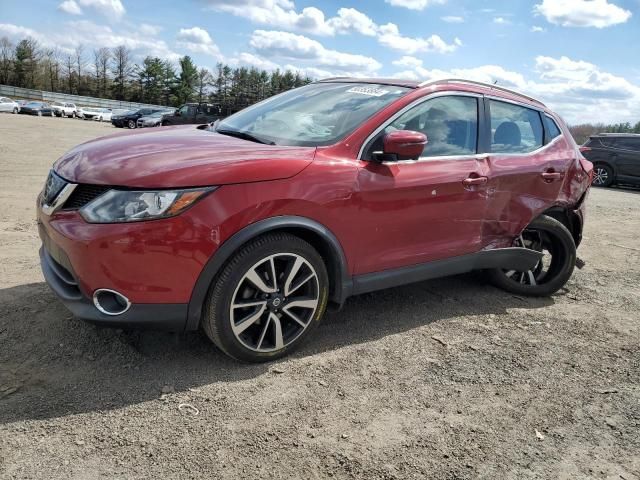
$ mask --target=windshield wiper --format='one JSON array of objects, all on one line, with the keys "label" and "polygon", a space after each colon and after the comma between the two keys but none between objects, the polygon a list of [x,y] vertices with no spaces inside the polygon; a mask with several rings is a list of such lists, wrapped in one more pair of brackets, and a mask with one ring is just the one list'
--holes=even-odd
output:
[{"label": "windshield wiper", "polygon": [[269,145],[277,145],[272,141],[268,141],[257,137],[248,132],[242,131],[223,129],[216,130],[216,132],[221,134],[239,138],[251,141],[258,143]]}]

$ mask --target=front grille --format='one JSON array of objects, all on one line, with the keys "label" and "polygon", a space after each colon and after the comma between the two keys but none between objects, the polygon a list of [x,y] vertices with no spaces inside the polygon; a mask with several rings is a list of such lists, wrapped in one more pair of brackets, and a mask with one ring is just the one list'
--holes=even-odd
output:
[{"label": "front grille", "polygon": [[93,200],[112,188],[108,186],[84,184],[79,184],[74,190],[65,203],[63,207],[64,210],[76,210],[81,208]]}]

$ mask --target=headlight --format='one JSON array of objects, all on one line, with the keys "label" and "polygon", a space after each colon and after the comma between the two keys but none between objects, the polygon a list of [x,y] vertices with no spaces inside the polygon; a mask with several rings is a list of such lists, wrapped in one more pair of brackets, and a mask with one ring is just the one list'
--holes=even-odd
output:
[{"label": "headlight", "polygon": [[174,190],[146,191],[133,191],[111,190],[92,201],[80,209],[80,213],[85,220],[91,223],[109,223],[132,222],[164,218],[175,216],[188,208],[205,195],[217,187],[209,187],[201,188]]}]

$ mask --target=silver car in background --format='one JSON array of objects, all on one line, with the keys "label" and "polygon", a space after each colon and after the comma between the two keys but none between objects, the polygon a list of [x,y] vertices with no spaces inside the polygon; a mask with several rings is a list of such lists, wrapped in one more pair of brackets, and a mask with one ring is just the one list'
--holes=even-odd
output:
[{"label": "silver car in background", "polygon": [[154,127],[161,126],[163,116],[169,114],[173,115],[175,113],[175,109],[169,109],[167,110],[159,111],[149,115],[141,117],[137,121],[137,128],[150,127]]},{"label": "silver car in background", "polygon": [[0,112],[7,112],[15,114],[19,113],[20,109],[20,105],[15,101],[7,97],[0,97]]}]

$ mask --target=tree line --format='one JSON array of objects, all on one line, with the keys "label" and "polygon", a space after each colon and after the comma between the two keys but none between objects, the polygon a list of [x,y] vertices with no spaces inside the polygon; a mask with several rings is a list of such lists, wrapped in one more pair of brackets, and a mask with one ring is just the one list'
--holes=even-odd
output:
[{"label": "tree line", "polygon": [[71,52],[43,46],[31,38],[25,38],[14,44],[5,36],[0,41],[0,84],[40,90],[159,105],[176,106],[191,101],[219,103],[225,113],[231,113],[280,92],[310,83],[311,79],[289,70],[266,71],[251,67],[233,67],[219,62],[213,72],[206,68],[196,66],[190,56],[184,56],[175,64],[169,60],[148,56],[137,64],[130,49],[123,45],[113,48],[98,48],[88,51],[81,45]]},{"label": "tree line", "polygon": [[633,125],[627,121],[626,123],[608,124],[601,123],[595,124],[588,123],[570,126],[569,129],[575,140],[580,145],[584,144],[590,136],[600,133],[631,133],[640,134],[640,121]]}]

